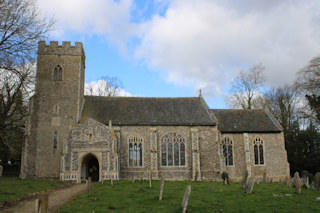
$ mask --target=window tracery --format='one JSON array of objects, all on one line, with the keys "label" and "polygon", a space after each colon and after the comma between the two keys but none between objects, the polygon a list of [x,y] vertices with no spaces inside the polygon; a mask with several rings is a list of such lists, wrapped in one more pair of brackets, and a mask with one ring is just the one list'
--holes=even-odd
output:
[{"label": "window tracery", "polygon": [[185,166],[185,141],[183,137],[175,133],[167,133],[161,140],[161,165],[164,166]]},{"label": "window tracery", "polygon": [[54,68],[53,77],[53,81],[62,81],[62,67],[59,65],[58,65]]},{"label": "window tracery", "polygon": [[143,165],[143,139],[135,136],[133,137],[128,139],[129,153],[129,167],[142,167]]},{"label": "window tracery", "polygon": [[222,140],[222,145],[223,153],[225,161],[225,165],[228,166],[232,166],[233,164],[233,142],[231,138],[229,137],[224,137]]},{"label": "window tracery", "polygon": [[259,137],[257,136],[254,141],[253,144],[254,142],[254,151],[255,165],[263,165],[264,163],[264,147],[263,147],[264,145],[263,140]]}]

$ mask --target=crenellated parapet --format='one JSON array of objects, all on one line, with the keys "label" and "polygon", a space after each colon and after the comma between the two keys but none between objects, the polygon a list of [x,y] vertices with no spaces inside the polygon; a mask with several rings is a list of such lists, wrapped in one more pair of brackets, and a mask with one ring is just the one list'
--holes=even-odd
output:
[{"label": "crenellated parapet", "polygon": [[78,56],[80,55],[85,57],[85,55],[82,43],[80,42],[75,42],[75,44],[76,45],[72,46],[70,41],[63,41],[62,45],[59,45],[58,41],[50,41],[50,43],[48,46],[45,41],[39,41],[38,44],[38,55],[74,55]]}]

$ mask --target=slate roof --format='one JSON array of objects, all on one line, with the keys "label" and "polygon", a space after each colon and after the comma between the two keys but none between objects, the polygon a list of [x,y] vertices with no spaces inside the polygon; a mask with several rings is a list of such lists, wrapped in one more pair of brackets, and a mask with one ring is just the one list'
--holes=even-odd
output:
[{"label": "slate roof", "polygon": [[153,98],[131,97],[112,97],[90,96],[85,96],[85,101],[82,113],[82,119],[88,118],[92,118],[104,124],[108,124],[109,120],[112,120],[113,125],[149,125],[172,126],[213,126],[217,124],[209,111],[205,106],[200,97],[176,98]]},{"label": "slate roof", "polygon": [[211,109],[210,111],[214,114],[218,122],[218,128],[221,132],[230,133],[235,133],[248,132],[246,133],[255,132],[281,132],[282,129],[267,110],[259,109],[247,110],[249,109]]}]

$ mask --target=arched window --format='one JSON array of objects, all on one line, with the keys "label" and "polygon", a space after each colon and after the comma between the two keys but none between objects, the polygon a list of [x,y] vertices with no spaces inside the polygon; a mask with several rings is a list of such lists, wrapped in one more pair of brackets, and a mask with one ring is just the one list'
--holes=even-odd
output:
[{"label": "arched window", "polygon": [[179,135],[175,133],[169,133],[164,136],[161,141],[161,165],[164,166],[185,166],[185,142],[184,138]]},{"label": "arched window", "polygon": [[54,68],[53,77],[53,81],[62,81],[62,67],[59,65],[58,65]]},{"label": "arched window", "polygon": [[131,137],[133,138],[129,138],[128,142],[129,150],[129,167],[142,167],[143,165],[143,139],[136,137]]},{"label": "arched window", "polygon": [[258,165],[263,165],[264,163],[264,153],[263,146],[264,144],[261,138],[260,137],[256,137],[253,143],[254,143],[254,152],[255,164]]},{"label": "arched window", "polygon": [[231,139],[228,137],[224,137],[222,141],[222,145],[223,153],[225,161],[225,165],[228,166],[234,165],[233,164],[233,143],[232,139]]},{"label": "arched window", "polygon": [[58,135],[57,131],[55,129],[54,134],[54,142],[53,140],[54,144],[53,142],[53,148],[56,149],[57,149]]}]

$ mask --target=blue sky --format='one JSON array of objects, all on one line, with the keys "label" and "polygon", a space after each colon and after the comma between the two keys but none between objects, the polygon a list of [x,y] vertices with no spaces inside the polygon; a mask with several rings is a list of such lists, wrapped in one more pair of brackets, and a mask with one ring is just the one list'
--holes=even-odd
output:
[{"label": "blue sky", "polygon": [[86,82],[96,81],[106,75],[118,77],[123,83],[123,88],[128,94],[147,97],[175,97],[198,96],[200,88],[209,106],[213,108],[228,108],[223,99],[229,95],[230,84],[241,69],[246,69],[255,64],[262,63],[266,67],[265,71],[267,84],[271,86],[280,86],[294,81],[297,71],[308,63],[311,58],[320,55],[320,0],[288,0],[278,1],[240,0],[236,1],[230,0],[221,1],[215,0],[156,0],[152,1],[116,0],[38,0],[39,9],[48,17],[54,16],[56,20],[55,30],[51,34],[49,40],[66,41],[79,41],[83,43],[86,55]]}]

